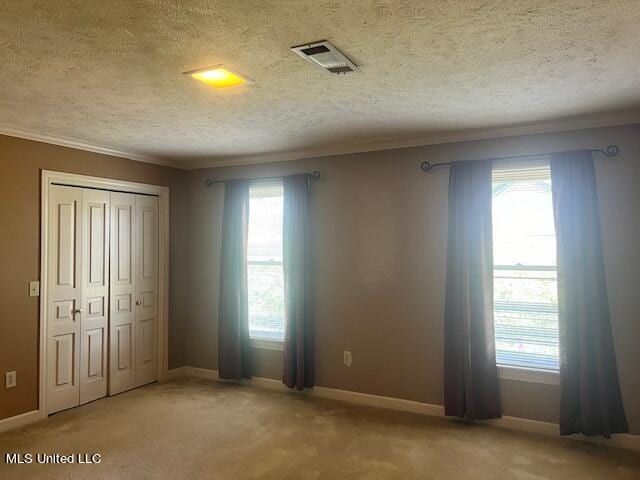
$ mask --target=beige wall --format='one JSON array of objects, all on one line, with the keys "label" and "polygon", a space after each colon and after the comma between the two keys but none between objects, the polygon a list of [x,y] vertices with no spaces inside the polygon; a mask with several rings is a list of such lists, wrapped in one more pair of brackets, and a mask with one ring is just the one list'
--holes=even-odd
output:
[{"label": "beige wall", "polygon": [[[38,371],[38,297],[28,297],[28,281],[39,279],[40,233],[40,169],[46,169],[169,186],[171,207],[170,282],[170,367],[184,365],[182,315],[186,296],[184,248],[179,247],[186,235],[186,218],[184,214],[184,171],[144,163],[0,135],[0,371],[2,378],[0,386],[0,419],[37,409]],[[17,387],[4,389],[4,371],[17,370]]]},{"label": "beige wall", "polygon": [[[188,310],[185,362],[196,367],[217,368],[217,296],[223,185],[204,188],[203,179],[282,174],[320,169],[323,178],[313,185],[313,270],[317,385],[439,404],[443,403],[443,313],[446,245],[448,169],[440,169],[428,174],[419,172],[420,161],[438,162],[525,153],[540,153],[581,148],[600,148],[612,143],[620,145],[621,155],[610,160],[596,155],[607,277],[614,334],[624,399],[632,430],[640,434],[640,379],[637,368],[637,351],[640,340],[640,294],[640,247],[640,125],[518,137],[311,159],[277,164],[189,171]],[[504,414],[554,422],[557,416],[559,387],[511,381],[501,382]],[[278,379],[281,372],[281,353],[271,351],[255,351],[254,374]],[[353,367],[347,368],[342,365],[342,350],[353,351]]]}]

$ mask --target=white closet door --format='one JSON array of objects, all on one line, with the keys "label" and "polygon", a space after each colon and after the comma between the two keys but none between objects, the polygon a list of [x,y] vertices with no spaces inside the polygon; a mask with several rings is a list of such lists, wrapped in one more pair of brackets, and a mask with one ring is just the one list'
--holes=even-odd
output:
[{"label": "white closet door", "polygon": [[134,304],[136,292],[135,279],[135,232],[136,211],[135,204],[136,196],[132,194],[117,193],[113,192],[111,196],[111,254],[110,285],[111,289],[110,302],[110,326],[109,395],[113,395],[136,387],[135,368],[136,357],[135,352],[136,343],[135,312]]},{"label": "white closet door", "polygon": [[136,330],[135,334],[136,346],[136,386],[143,385],[157,380],[158,364],[158,336],[157,332],[158,298],[158,198],[153,196],[137,195],[136,200],[135,266]]},{"label": "white closet door", "polygon": [[109,268],[110,192],[88,189],[82,189],[82,196],[82,311],[80,353],[80,405],[105,396],[107,392],[107,353],[109,298]]},{"label": "white closet door", "polygon": [[47,392],[47,413],[51,413],[78,405],[79,401],[79,364],[81,311],[81,291],[82,279],[81,256],[82,240],[81,221],[82,189],[55,185],[50,188],[49,206],[48,257],[48,322],[46,335],[47,349],[47,368],[46,372]]}]

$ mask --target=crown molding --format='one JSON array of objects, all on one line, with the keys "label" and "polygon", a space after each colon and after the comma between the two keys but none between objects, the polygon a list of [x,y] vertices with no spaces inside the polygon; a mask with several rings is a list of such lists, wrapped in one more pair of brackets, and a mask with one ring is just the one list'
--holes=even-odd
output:
[{"label": "crown molding", "polygon": [[154,157],[125,151],[119,150],[62,137],[54,136],[28,130],[18,129],[0,125],[0,135],[8,136],[71,148],[106,155],[118,157],[141,162],[176,168],[185,169],[184,163],[173,160]]},{"label": "crown molding", "polygon": [[640,109],[618,112],[570,117],[561,119],[526,123],[509,126],[438,132],[415,137],[395,138],[335,146],[330,145],[296,150],[288,150],[250,155],[220,156],[204,159],[190,160],[186,158],[175,160],[150,156],[119,150],[66,138],[53,136],[31,131],[13,128],[0,125],[0,134],[30,140],[148,163],[187,170],[291,161],[309,158],[379,151],[451,143],[502,138],[526,135],[550,133],[595,128],[609,127],[640,123]]},{"label": "crown molding", "polygon": [[640,110],[628,111],[597,115],[592,115],[537,122],[526,123],[508,126],[440,132],[416,137],[387,139],[379,141],[371,141],[333,147],[329,146],[306,149],[259,154],[222,157],[218,157],[207,160],[185,160],[182,167],[189,170],[298,160],[308,158],[370,152],[451,143],[492,139],[537,134],[541,134],[585,129],[609,127],[640,123]]}]

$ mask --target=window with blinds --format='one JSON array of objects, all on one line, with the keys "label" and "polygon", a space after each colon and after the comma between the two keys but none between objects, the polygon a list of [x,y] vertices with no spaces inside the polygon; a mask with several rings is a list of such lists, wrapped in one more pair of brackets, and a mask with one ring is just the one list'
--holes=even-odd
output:
[{"label": "window with blinds", "polygon": [[494,166],[493,175],[493,202],[494,302],[494,312],[496,359],[498,365],[553,370],[558,370],[558,355],[559,351],[557,289],[556,243],[551,190],[551,179],[548,161],[534,164],[513,166],[506,164]]},{"label": "window with blinds", "polygon": [[284,287],[283,264],[283,187],[282,180],[276,181],[262,181],[252,184],[250,188],[250,205],[247,258],[248,290],[248,309],[250,337],[254,339],[284,341]]}]

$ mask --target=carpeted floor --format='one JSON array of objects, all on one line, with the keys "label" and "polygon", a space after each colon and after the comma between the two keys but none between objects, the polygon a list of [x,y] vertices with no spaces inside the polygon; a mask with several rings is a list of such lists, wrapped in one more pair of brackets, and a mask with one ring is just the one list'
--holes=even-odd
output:
[{"label": "carpeted floor", "polygon": [[22,429],[0,434],[0,453],[99,453],[102,458],[101,464],[43,465],[8,465],[0,460],[0,476],[3,480],[28,478],[101,479],[338,479],[488,479],[492,480],[589,479],[623,480],[640,478],[640,454],[581,442],[519,433],[481,425],[470,426],[448,420],[347,404],[305,396],[193,379],[180,379],[165,383],[152,385],[57,414],[44,421]]}]

